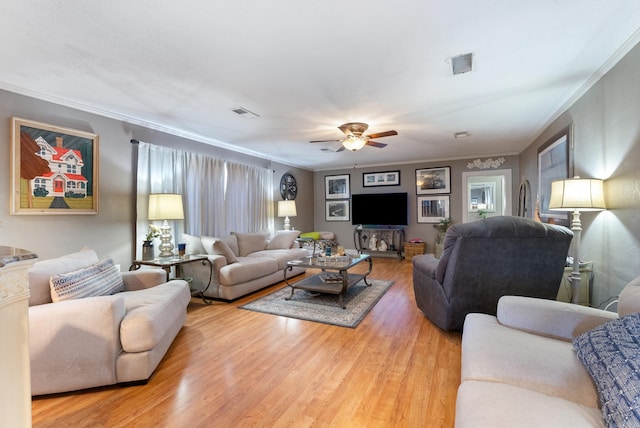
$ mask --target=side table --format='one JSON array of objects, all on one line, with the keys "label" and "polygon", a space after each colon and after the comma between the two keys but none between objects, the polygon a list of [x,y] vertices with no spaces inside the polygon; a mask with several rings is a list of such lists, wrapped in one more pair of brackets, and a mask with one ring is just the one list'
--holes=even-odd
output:
[{"label": "side table", "polygon": [[213,264],[206,256],[194,255],[188,255],[184,256],[176,256],[164,258],[158,258],[150,260],[134,260],[129,269],[130,271],[139,269],[143,266],[159,267],[165,270],[167,282],[170,280],[171,270],[175,266],[175,279],[181,279],[182,275],[181,266],[189,263],[200,262],[204,265],[208,264],[210,271],[209,280],[206,287],[201,290],[192,290],[192,297],[200,297],[205,304],[210,304],[212,300],[204,294],[210,286],[213,275]]}]

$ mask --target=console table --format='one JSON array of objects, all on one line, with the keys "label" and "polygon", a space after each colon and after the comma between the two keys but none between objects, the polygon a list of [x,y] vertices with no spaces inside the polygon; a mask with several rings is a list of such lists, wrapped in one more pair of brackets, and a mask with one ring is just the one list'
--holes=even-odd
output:
[{"label": "console table", "polygon": [[[369,254],[373,256],[395,256],[399,258],[404,258],[402,253],[404,246],[404,229],[400,227],[368,226],[358,226],[354,231],[354,243],[356,248],[359,252]],[[387,245],[387,250],[380,250],[378,245],[375,250],[369,248],[368,244],[374,234],[379,243],[383,239]]]}]

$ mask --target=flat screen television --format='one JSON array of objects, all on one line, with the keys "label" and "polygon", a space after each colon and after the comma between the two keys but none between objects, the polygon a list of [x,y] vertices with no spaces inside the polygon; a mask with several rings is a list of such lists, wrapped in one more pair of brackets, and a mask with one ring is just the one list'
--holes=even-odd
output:
[{"label": "flat screen television", "polygon": [[352,194],[352,224],[357,225],[380,226],[399,226],[408,224],[407,208],[407,193],[376,193],[372,194]]}]

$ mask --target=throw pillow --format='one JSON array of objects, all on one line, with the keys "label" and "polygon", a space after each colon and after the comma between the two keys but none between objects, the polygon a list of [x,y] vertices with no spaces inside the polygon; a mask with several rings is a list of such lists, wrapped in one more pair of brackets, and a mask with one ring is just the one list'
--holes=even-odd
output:
[{"label": "throw pillow", "polygon": [[231,249],[227,244],[227,243],[220,239],[214,239],[213,246],[213,254],[221,255],[226,258],[228,264],[236,263],[238,261],[235,255]]},{"label": "throw pillow", "polygon": [[579,358],[584,365],[596,384],[598,391],[604,419],[607,426],[640,426],[640,313],[636,313],[606,323],[577,337],[572,344]]},{"label": "throw pillow", "polygon": [[205,253],[202,242],[200,237],[184,233],[182,235],[182,242],[186,244],[185,254],[190,255],[201,254]]},{"label": "throw pillow", "polygon": [[320,236],[320,232],[307,232],[300,234],[301,239],[302,238],[307,238],[315,240],[319,240],[321,235]]},{"label": "throw pillow", "polygon": [[287,249],[291,248],[296,238],[300,235],[300,231],[294,231],[278,231],[268,244],[266,248],[267,250],[278,249]]},{"label": "throw pillow", "polygon": [[243,257],[251,253],[258,251],[264,250],[267,245],[267,235],[260,233],[239,233],[231,232],[237,239],[239,251],[239,256]]},{"label": "throw pillow", "polygon": [[211,254],[211,255],[215,254],[213,247],[214,242],[220,238],[211,237],[207,236],[202,236],[201,238],[201,242],[204,250],[207,254]]},{"label": "throw pillow", "polygon": [[122,291],[124,287],[121,274],[110,257],[90,266],[69,273],[53,275],[50,280],[51,296],[53,302],[57,302],[70,299],[75,299],[94,296],[109,295]]},{"label": "throw pillow", "polygon": [[52,275],[73,271],[82,268],[86,267],[98,262],[99,258],[94,250],[83,250],[78,252],[52,259],[48,259],[35,262],[29,270],[28,273],[30,293],[29,306],[44,304],[52,302],[50,286],[50,279]]}]

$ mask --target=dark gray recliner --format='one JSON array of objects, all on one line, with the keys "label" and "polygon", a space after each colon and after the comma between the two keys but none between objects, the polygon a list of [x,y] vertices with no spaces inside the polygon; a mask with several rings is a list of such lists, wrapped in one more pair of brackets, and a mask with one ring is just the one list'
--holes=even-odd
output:
[{"label": "dark gray recliner", "polygon": [[445,235],[442,257],[438,259],[428,255],[414,256],[413,261],[413,284],[417,305],[424,315],[444,330],[461,330],[466,314],[474,312],[496,315],[498,298],[504,295],[515,295],[555,299],[562,279],[567,254],[573,235],[567,227],[550,225],[519,217],[497,216],[470,223],[453,225]]}]

